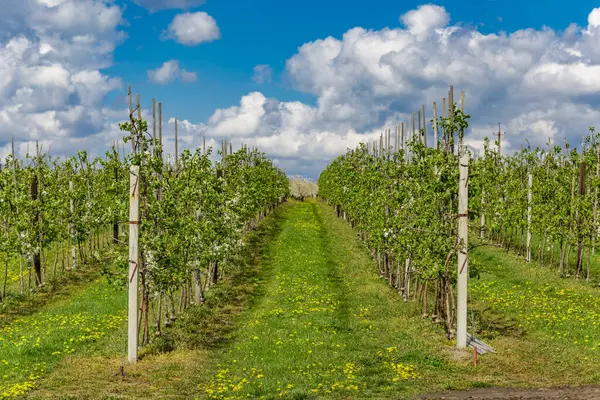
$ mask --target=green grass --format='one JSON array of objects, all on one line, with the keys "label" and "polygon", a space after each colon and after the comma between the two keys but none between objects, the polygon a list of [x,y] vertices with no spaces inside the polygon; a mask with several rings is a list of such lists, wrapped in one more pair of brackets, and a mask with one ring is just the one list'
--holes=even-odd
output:
[{"label": "green grass", "polygon": [[[523,372],[513,366],[511,370],[516,377],[527,372],[538,377],[530,382],[514,382],[521,385],[544,385],[583,384],[597,382],[600,377],[596,367],[600,359],[600,292],[583,281],[559,278],[553,269],[542,268],[536,263],[528,264],[521,258],[497,248],[479,248],[471,254],[484,271],[480,280],[471,280],[471,295],[473,300],[472,323],[504,352],[524,350],[522,357],[514,356]],[[532,356],[536,362],[522,363],[528,353],[538,353]]]},{"label": "green grass", "polygon": [[71,297],[52,303],[31,315],[16,317],[0,329],[0,399],[13,396],[20,396],[35,385],[35,381],[64,356],[72,353],[101,338],[111,331],[120,328],[125,317],[125,294],[123,290],[116,290],[100,280],[96,280],[78,293],[72,293]]},{"label": "green grass", "polygon": [[[125,351],[126,326],[114,331],[82,352],[77,352],[63,359],[54,371],[39,381],[40,387],[27,396],[33,399],[72,399],[155,398],[159,399],[178,398],[193,398],[201,393],[197,379],[215,362],[214,355],[215,347],[227,345],[233,333],[241,313],[265,295],[263,281],[269,279],[270,266],[263,264],[263,252],[280,231],[283,220],[281,216],[290,205],[286,203],[264,220],[258,228],[247,236],[246,240],[248,244],[238,258],[236,264],[226,266],[227,272],[224,279],[206,293],[206,300],[202,306],[189,308],[169,329],[163,328],[162,338],[155,338],[149,347],[142,349],[137,365],[131,365],[126,362]],[[114,347],[113,343],[122,343]]]},{"label": "green grass", "polygon": [[28,397],[41,399],[186,398],[408,398],[424,393],[442,390],[497,386],[535,387],[571,384],[578,385],[596,382],[600,377],[597,371],[600,337],[597,324],[600,295],[597,290],[581,281],[556,277],[556,271],[525,263],[523,258],[493,247],[478,247],[470,256],[482,271],[481,279],[470,281],[470,331],[477,329],[478,335],[497,349],[497,354],[479,355],[479,365],[473,366],[471,351],[454,351],[453,343],[446,340],[442,328],[421,317],[421,312],[413,302],[405,302],[381,279],[367,251],[349,226],[324,204],[315,202],[293,202],[280,207],[255,234],[248,251],[223,282],[209,291],[205,306],[192,308],[167,331],[163,340],[145,351],[136,366],[125,364],[124,327],[108,332],[103,338],[62,359],[47,377],[39,380],[41,388]]},{"label": "green grass", "polygon": [[431,371],[446,368],[447,361],[426,340],[439,344],[442,337],[435,327],[414,316],[413,307],[405,304],[377,278],[367,254],[357,241],[353,232],[321,204],[308,202],[297,204],[286,212],[282,232],[270,248],[268,262],[274,271],[266,286],[267,296],[249,313],[233,342],[217,355],[218,368],[207,381],[205,377],[200,385],[208,398],[266,398],[363,397],[374,398],[413,393]]}]

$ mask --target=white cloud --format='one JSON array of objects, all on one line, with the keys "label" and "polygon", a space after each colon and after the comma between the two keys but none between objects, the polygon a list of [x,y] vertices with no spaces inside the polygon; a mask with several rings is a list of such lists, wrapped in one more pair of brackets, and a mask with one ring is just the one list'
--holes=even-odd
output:
[{"label": "white cloud", "polygon": [[175,60],[169,60],[160,67],[155,70],[151,70],[147,72],[149,80],[158,84],[166,84],[178,80],[182,82],[194,82],[197,78],[197,74],[194,72],[190,72],[180,68],[179,61]]},{"label": "white cloud", "polygon": [[199,6],[204,4],[206,0],[133,0],[134,3],[142,7],[146,8],[152,12],[161,10],[172,9],[187,9]]},{"label": "white cloud", "polygon": [[598,8],[594,8],[590,14],[588,16],[588,23],[589,27],[594,28],[599,27],[600,25],[600,7]]},{"label": "white cloud", "polygon": [[400,20],[414,36],[420,37],[428,33],[437,28],[445,27],[449,23],[450,18],[444,7],[429,4],[419,6],[416,10],[411,10],[400,17]]},{"label": "white cloud", "polygon": [[[483,34],[473,27],[449,25],[450,17],[443,7],[424,5],[401,15],[402,26],[370,31],[359,27],[351,28],[341,37],[325,37],[302,45],[286,63],[286,74],[294,88],[314,96],[314,104],[276,100],[258,92],[245,94],[237,105],[216,110],[206,122],[181,120],[179,129],[182,146],[200,146],[205,135],[210,146],[223,138],[233,139],[234,148],[243,142],[251,146],[259,146],[293,174],[298,173],[314,177],[335,156],[363,141],[376,139],[383,130],[407,119],[422,104],[426,104],[427,118],[431,118],[431,103],[436,101],[441,114],[441,104],[450,84],[455,86],[457,100],[461,89],[466,92],[466,111],[472,115],[471,126],[467,132],[467,143],[478,148],[501,122],[506,135],[502,140],[505,151],[517,149],[528,139],[533,145],[543,145],[549,140],[561,145],[565,137],[577,146],[590,125],[598,125],[600,118],[600,7],[590,11],[585,28],[572,24],[562,33],[548,28]],[[113,51],[123,37],[118,27],[123,23],[120,9],[112,3],[99,0],[6,0],[0,20],[0,141],[14,135],[22,140],[20,147],[42,137],[59,152],[85,147],[100,149],[122,135],[115,123],[126,115],[126,111],[103,107],[102,100],[109,93],[122,86],[120,81],[101,73],[102,69],[111,64]],[[220,38],[220,31],[213,18],[204,13],[187,13],[176,16],[165,35],[186,46]],[[156,82],[193,81],[196,75],[181,68],[177,61],[172,59],[147,75]],[[150,9],[188,7],[191,2],[137,0]],[[269,70],[266,66],[256,66],[254,80],[266,82]],[[81,3],[101,18],[76,17]],[[171,122],[164,130],[167,151],[173,147]]]},{"label": "white cloud", "polygon": [[257,84],[270,83],[272,79],[272,70],[270,66],[262,64],[263,65],[256,65],[254,68],[253,81],[257,83]]},{"label": "white cloud", "polygon": [[120,8],[109,2],[98,0],[5,0],[0,18],[0,117],[0,141],[7,142],[13,135],[18,141],[27,142],[43,138],[55,148],[62,142],[68,148],[71,140],[103,132],[107,125],[107,119],[102,106],[105,95],[121,87],[121,80],[103,75],[99,70],[110,65],[114,48],[125,36],[118,30],[123,21]]},{"label": "white cloud", "polygon": [[163,38],[167,38],[172,39],[183,45],[190,46],[198,45],[203,42],[210,42],[220,38],[221,34],[215,20],[211,16],[204,12],[196,12],[194,13],[185,13],[177,15],[170,24],[167,31],[163,33]]},{"label": "white cloud", "polygon": [[[505,151],[517,150],[528,140],[533,145],[544,146],[549,139],[560,144],[565,138],[578,146],[589,125],[597,125],[600,118],[600,8],[590,12],[587,28],[572,25],[562,33],[549,29],[526,29],[510,33],[484,34],[472,28],[449,24],[449,14],[440,6],[424,5],[401,16],[405,28],[371,30],[352,28],[340,38],[328,37],[304,44],[286,63],[286,72],[295,88],[316,96],[316,104],[311,106],[297,102],[282,102],[254,92],[243,96],[239,106],[217,110],[205,124],[189,124],[186,129],[192,135],[224,136],[260,146],[293,173],[301,171],[314,177],[331,158],[362,141],[375,140],[382,131],[410,118],[411,113],[425,103],[427,119],[431,118],[432,101],[436,101],[439,115],[450,84],[454,84],[456,102],[460,97],[460,90],[466,91],[466,110],[472,117],[466,140],[469,145],[481,147],[485,136],[491,137],[500,121],[506,134],[502,142]],[[432,132],[429,126],[430,144]]]}]

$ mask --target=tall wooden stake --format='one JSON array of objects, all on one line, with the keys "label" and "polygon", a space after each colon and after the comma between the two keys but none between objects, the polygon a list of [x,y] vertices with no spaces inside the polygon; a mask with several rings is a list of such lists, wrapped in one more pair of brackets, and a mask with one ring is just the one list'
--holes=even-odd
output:
[{"label": "tall wooden stake", "polygon": [[156,148],[157,142],[156,144],[157,137],[156,132],[157,134],[156,125],[156,101],[154,97],[152,100],[152,118],[153,148],[153,154],[156,155]]},{"label": "tall wooden stake", "polygon": [[501,131],[500,127],[501,125],[502,124],[498,123],[498,130],[497,134],[498,142],[498,154],[501,158],[502,153],[501,150]]},{"label": "tall wooden stake", "polygon": [[[12,167],[13,171],[13,178],[14,190],[15,204],[18,204],[18,186],[16,167],[17,162],[15,157],[14,136],[11,140]],[[19,250],[19,269],[20,291],[22,295],[24,292],[24,288],[23,265],[23,259],[22,254]],[[15,209],[17,218],[19,214],[18,205],[17,205]]]},{"label": "tall wooden stake", "polygon": [[457,257],[458,261],[457,296],[457,338],[456,347],[460,349],[466,347],[467,333],[467,303],[468,267],[468,176],[469,156],[467,152],[463,150],[460,155],[459,167],[460,173],[459,183],[458,208],[458,231],[459,249]]},{"label": "tall wooden stake", "polygon": [[177,173],[178,169],[178,122],[176,117],[175,119],[175,170]]},{"label": "tall wooden stake", "polygon": [[485,213],[484,215],[483,210],[485,203],[485,189],[482,189],[481,201],[482,211],[480,219],[480,238],[484,240],[485,234]]},{"label": "tall wooden stake", "polygon": [[436,102],[433,102],[433,120],[434,118],[433,126],[434,144],[434,148],[438,150],[438,134],[437,117],[437,113]]},{"label": "tall wooden stake", "polygon": [[532,240],[531,231],[531,223],[532,201],[532,184],[533,180],[531,172],[528,175],[528,197],[527,220],[527,225],[526,248],[526,261],[529,262],[531,261],[531,238]]},{"label": "tall wooden stake", "polygon": [[[580,276],[583,268],[583,240],[582,229],[583,221],[580,212],[577,218],[578,241],[577,254],[577,259],[576,266],[577,276]],[[585,194],[586,163],[584,161],[580,163],[579,174],[579,185],[578,190],[580,198],[584,198]],[[582,152],[583,155],[583,149]]]},{"label": "tall wooden stake", "polygon": [[138,243],[139,238],[140,208],[140,168],[137,164],[130,167],[130,197],[129,220],[129,257],[128,280],[128,361],[135,364],[137,360],[138,344],[138,291],[139,255],[140,255]]},{"label": "tall wooden stake", "polygon": [[422,113],[421,113],[423,121],[423,142],[425,147],[427,147],[427,130],[426,125],[427,127],[425,112],[425,106],[423,103],[422,108]]},{"label": "tall wooden stake", "polygon": [[70,225],[71,243],[71,268],[76,270],[77,266],[76,231],[74,217],[74,201],[73,196],[74,196],[73,192],[74,190],[73,181],[69,181],[69,190],[71,199],[70,200],[70,209],[71,217],[73,220]]},{"label": "tall wooden stake", "polygon": [[162,143],[163,145],[162,136],[162,103],[158,101],[158,143],[161,148],[160,151],[160,155],[162,159]]}]

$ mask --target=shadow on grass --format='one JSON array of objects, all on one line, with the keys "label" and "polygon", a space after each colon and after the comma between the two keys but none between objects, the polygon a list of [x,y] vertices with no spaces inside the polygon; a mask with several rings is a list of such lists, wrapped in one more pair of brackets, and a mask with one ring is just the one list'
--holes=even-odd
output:
[{"label": "shadow on grass", "polygon": [[256,230],[248,234],[246,239],[247,243],[244,249],[227,267],[227,275],[216,285],[211,287],[206,293],[206,299],[203,304],[191,307],[170,327],[165,329],[160,337],[155,338],[150,346],[142,355],[170,352],[176,349],[213,349],[223,347],[233,338],[237,319],[243,311],[251,309],[254,305],[265,293],[265,281],[270,280],[271,263],[267,262],[271,256],[267,250],[266,244],[274,240],[281,230],[283,220],[281,216],[290,205],[283,204],[264,220]]},{"label": "shadow on grass", "polygon": [[84,284],[91,282],[99,276],[99,267],[95,262],[84,266],[76,270],[71,270],[58,276],[52,278],[45,282],[43,286],[28,294],[12,294],[6,297],[3,302],[0,302],[0,329],[8,324],[17,317],[32,315],[39,311],[43,307],[68,298],[75,292],[81,289]]}]

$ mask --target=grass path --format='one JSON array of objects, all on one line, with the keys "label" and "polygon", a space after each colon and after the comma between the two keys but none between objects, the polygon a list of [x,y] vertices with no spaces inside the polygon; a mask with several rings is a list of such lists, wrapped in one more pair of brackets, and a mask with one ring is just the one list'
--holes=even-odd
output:
[{"label": "grass path", "polygon": [[367,266],[371,263],[350,229],[334,217],[332,212],[323,205],[314,203],[297,203],[287,211],[281,233],[269,250],[272,273],[266,288],[267,295],[248,315],[233,342],[218,355],[218,369],[209,380],[200,385],[209,398],[266,398],[363,397],[374,398],[413,393],[425,374],[440,367],[445,361],[425,343],[427,338],[439,343],[431,326],[411,316],[413,309],[398,301],[397,295],[386,288]]}]

